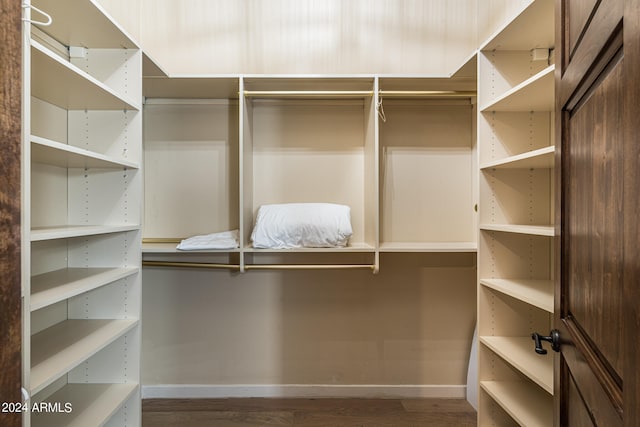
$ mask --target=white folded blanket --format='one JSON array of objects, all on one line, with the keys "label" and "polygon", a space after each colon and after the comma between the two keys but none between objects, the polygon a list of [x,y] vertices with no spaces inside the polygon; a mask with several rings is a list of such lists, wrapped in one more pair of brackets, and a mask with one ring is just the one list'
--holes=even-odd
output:
[{"label": "white folded blanket", "polygon": [[326,203],[291,203],[289,204],[278,204],[264,205],[259,208],[251,239],[255,248],[263,248],[278,249],[308,247],[344,247],[353,233],[350,218],[350,206]]},{"label": "white folded blanket", "polygon": [[177,247],[178,250],[196,250],[219,249],[236,249],[239,245],[238,230],[232,230],[204,235],[195,236],[182,240]]}]

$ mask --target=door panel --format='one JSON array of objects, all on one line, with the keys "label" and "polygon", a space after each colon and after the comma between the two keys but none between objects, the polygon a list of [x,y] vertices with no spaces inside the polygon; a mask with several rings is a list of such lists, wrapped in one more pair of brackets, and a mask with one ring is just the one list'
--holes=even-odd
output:
[{"label": "door panel", "polygon": [[560,354],[555,359],[555,395],[556,425],[564,427],[589,425],[606,426],[638,426],[638,346],[640,326],[638,309],[640,278],[638,274],[640,237],[639,219],[640,115],[640,11],[639,0],[565,0],[557,2],[556,94],[557,152],[556,222],[557,226],[556,295],[555,325],[561,336]]},{"label": "door panel", "polygon": [[570,32],[568,36],[569,38],[569,43],[570,51],[572,54],[575,50],[587,25],[588,20],[591,18],[591,12],[594,10],[597,0],[571,0],[567,2],[568,12],[568,16],[571,21],[569,27]]},{"label": "door panel", "polygon": [[569,424],[570,414],[577,408],[572,408],[569,388],[573,385],[577,389],[582,401],[595,425],[606,427],[614,427],[623,425],[619,410],[622,404],[620,390],[615,382],[611,380],[597,355],[593,352],[594,346],[584,341],[585,335],[578,330],[572,318],[568,318],[563,325],[559,328],[564,341],[560,361],[560,369],[558,370],[564,381],[560,386],[559,397],[565,400],[563,410],[560,415],[564,421],[559,424],[564,427],[574,426],[581,427],[581,424]]},{"label": "door panel", "polygon": [[623,96],[621,57],[617,55],[596,83],[593,92],[587,92],[586,98],[572,110],[566,124],[568,135],[564,154],[568,156],[566,177],[571,185],[566,200],[566,226],[568,255],[565,260],[566,276],[565,290],[567,299],[565,315],[570,316],[601,354],[602,361],[619,376],[622,372],[621,337],[622,312],[620,308],[622,299],[622,288],[623,222],[622,213],[623,185],[622,150],[616,149],[623,144],[622,105],[618,102]]},{"label": "door panel", "polygon": [[589,427],[594,426],[587,407],[581,397],[577,387],[571,376],[567,376],[567,399],[568,403],[567,419],[563,425],[568,425]]},{"label": "door panel", "polygon": [[618,31],[621,27],[625,0],[602,0],[594,5],[596,9],[588,12],[591,17],[575,50],[570,50],[566,37],[569,31],[569,13],[576,13],[582,2],[571,1],[571,8],[568,0],[557,0],[557,15],[556,52],[557,56],[556,65],[561,74],[561,84],[557,84],[556,93],[559,97],[560,107],[571,107],[570,101],[575,104],[590,87],[594,80],[599,74],[598,69],[607,64],[602,62],[600,55],[613,44],[622,43],[611,39],[614,35],[621,37],[622,32]]}]

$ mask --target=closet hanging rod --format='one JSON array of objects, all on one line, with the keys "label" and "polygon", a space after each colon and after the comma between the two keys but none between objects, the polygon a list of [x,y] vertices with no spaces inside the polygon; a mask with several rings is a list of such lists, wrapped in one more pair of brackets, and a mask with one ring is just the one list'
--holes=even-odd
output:
[{"label": "closet hanging rod", "polygon": [[193,268],[214,269],[221,269],[240,270],[240,265],[236,264],[203,263],[193,262],[178,262],[156,261],[142,261],[142,266],[159,267]]},{"label": "closet hanging rod", "polygon": [[399,91],[401,90],[381,90],[377,93],[382,97],[398,97],[435,98],[469,98],[477,96],[477,92],[473,91],[447,91],[427,90],[423,91],[415,90]]},{"label": "closet hanging rod", "polygon": [[307,90],[285,91],[260,91],[244,90],[244,97],[265,98],[361,98],[373,96],[374,92],[370,90],[364,91],[332,90]]},{"label": "closet hanging rod", "polygon": [[[266,264],[262,265],[254,264],[252,265],[245,265],[244,270],[304,270],[355,269],[363,269],[375,271],[375,265],[363,264]],[[142,261],[142,266],[157,267],[191,268],[214,269],[221,269],[240,270],[240,265],[236,264],[203,263],[193,262],[178,262],[156,261]]]},{"label": "closet hanging rod", "polygon": [[179,243],[184,239],[178,238],[143,238],[142,241],[143,244],[148,243]]},{"label": "closet hanging rod", "polygon": [[251,265],[245,265],[245,270],[299,270],[322,269],[328,270],[329,269],[366,269],[375,271],[375,265],[363,264],[253,264]]}]

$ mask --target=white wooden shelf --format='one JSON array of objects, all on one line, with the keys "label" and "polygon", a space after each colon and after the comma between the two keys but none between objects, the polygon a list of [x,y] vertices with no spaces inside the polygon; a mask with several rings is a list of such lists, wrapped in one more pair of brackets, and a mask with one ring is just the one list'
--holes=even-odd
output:
[{"label": "white wooden shelf", "polygon": [[143,93],[146,98],[168,98],[175,102],[187,99],[239,99],[239,77],[229,77],[213,76],[209,77],[182,75],[168,77],[154,77],[152,76],[143,78]]},{"label": "white wooden shelf", "polygon": [[138,225],[65,225],[67,226],[45,227],[36,227],[31,229],[31,242],[60,239],[95,235],[115,233],[138,230],[140,226]]},{"label": "white wooden shelf", "polygon": [[508,91],[481,109],[482,112],[497,111],[516,112],[521,111],[525,112],[536,111],[554,111],[554,70],[555,66],[551,65]]},{"label": "white wooden shelf", "polygon": [[148,52],[143,52],[142,67],[142,72],[143,78],[149,77],[158,78],[166,78],[170,76],[160,65],[156,59],[150,56]]},{"label": "white wooden shelf", "polygon": [[549,394],[553,395],[553,352],[551,351],[545,355],[540,355],[535,352],[534,345],[534,341],[529,337],[510,337],[488,336],[481,336],[479,341],[495,353],[537,384]]},{"label": "white wooden shelf", "polygon": [[138,48],[137,44],[130,35],[109,16],[96,0],[32,0],[31,4],[52,15],[52,22],[50,26],[44,27],[45,32],[61,43],[67,46],[84,46],[90,48]]},{"label": "white wooden shelf", "polygon": [[37,427],[80,427],[93,426],[100,427],[106,424],[110,419],[139,389],[138,384],[68,384],[45,400],[51,402],[72,403],[72,409],[71,413],[32,413],[32,426]]},{"label": "white wooden shelf", "polygon": [[67,168],[126,168],[139,169],[139,164],[122,159],[117,159],[112,157],[48,139],[32,135],[31,138],[31,156],[32,162],[40,163]]},{"label": "white wooden shelf", "polygon": [[481,169],[549,169],[554,167],[555,161],[555,146],[549,146],[501,159],[488,162],[481,166]]},{"label": "white wooden shelf", "polygon": [[467,69],[459,69],[460,75],[456,73],[449,77],[428,77],[406,76],[380,76],[379,81],[379,89],[378,93],[379,97],[390,98],[468,98],[477,94],[476,90],[477,88],[475,77],[477,65],[477,53],[474,51],[461,68],[470,67]]},{"label": "white wooden shelf", "polygon": [[504,26],[496,31],[480,49],[484,51],[501,50],[516,50],[525,51],[537,48],[552,48],[554,45],[555,31],[554,22],[554,4],[553,0],[536,0],[530,2],[528,6],[524,9]]},{"label": "white wooden shelf", "polygon": [[480,227],[481,230],[513,233],[542,236],[546,236],[550,237],[554,236],[554,226],[550,225],[528,225],[506,224],[481,224]]},{"label": "white wooden shelf", "polygon": [[519,425],[530,427],[547,427],[553,425],[553,399],[551,395],[534,386],[523,381],[481,381],[480,384],[483,390],[489,394]]},{"label": "white wooden shelf", "polygon": [[67,61],[61,58],[39,43],[31,39],[31,60],[32,64],[31,77],[31,92],[33,96],[68,110],[140,110],[140,105],[125,98],[106,85]]},{"label": "white wooden shelf", "polygon": [[35,276],[31,280],[31,287],[30,310],[34,311],[58,302],[111,283],[116,281],[136,274],[139,270],[138,268],[67,268]]},{"label": "white wooden shelf", "polygon": [[199,250],[180,250],[176,249],[177,243],[142,243],[142,253],[170,253],[191,254],[214,253],[236,253],[240,252],[240,248],[230,249],[221,249]]},{"label": "white wooden shelf", "polygon": [[552,280],[537,280],[515,279],[480,279],[480,283],[484,286],[495,290],[532,305],[550,313],[554,313],[554,284]]},{"label": "white wooden shelf", "polygon": [[311,76],[303,74],[273,75],[257,75],[249,74],[243,76],[244,84],[243,92],[248,93],[250,97],[254,95],[271,97],[278,93],[294,95],[297,93],[317,93],[321,94],[338,93],[361,93],[358,97],[368,96],[373,93],[374,81],[374,75],[362,74],[364,75],[343,75],[321,74]]},{"label": "white wooden shelf", "polygon": [[126,333],[138,324],[138,320],[77,320],[73,319],[61,322],[32,336],[31,341],[31,374],[30,395],[34,395],[72,369]]},{"label": "white wooden shelf", "polygon": [[477,244],[474,242],[386,242],[380,244],[380,252],[431,252],[435,253],[442,252],[449,252],[453,253],[458,252],[477,252]]}]

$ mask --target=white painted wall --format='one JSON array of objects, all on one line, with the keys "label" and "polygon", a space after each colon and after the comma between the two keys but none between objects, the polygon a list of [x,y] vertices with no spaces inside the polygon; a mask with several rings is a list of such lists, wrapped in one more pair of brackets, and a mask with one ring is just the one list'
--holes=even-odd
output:
[{"label": "white painted wall", "polygon": [[251,73],[274,74],[352,74],[356,73],[447,75],[459,67],[476,47],[476,0],[268,0],[184,0],[179,2],[170,0],[142,0],[142,45],[170,74]]},{"label": "white painted wall", "polygon": [[185,0],[178,2],[170,0],[98,0],[107,12],[140,43],[147,52],[172,74],[278,73],[325,74],[377,73],[381,74],[408,73],[446,75],[456,70],[472,52],[498,28],[532,0],[330,0],[319,2],[311,0]]},{"label": "white painted wall", "polygon": [[383,254],[379,275],[361,271],[301,271],[231,273],[224,271],[183,270],[152,268],[144,268],[143,309],[143,384],[216,385],[283,385],[292,384],[325,385],[464,385],[475,319],[475,267],[474,254],[439,255]]},{"label": "white painted wall", "polygon": [[534,0],[478,0],[477,12],[478,44],[480,45],[492,35],[495,31],[513,18],[517,14],[524,9],[526,5],[530,4]]}]

